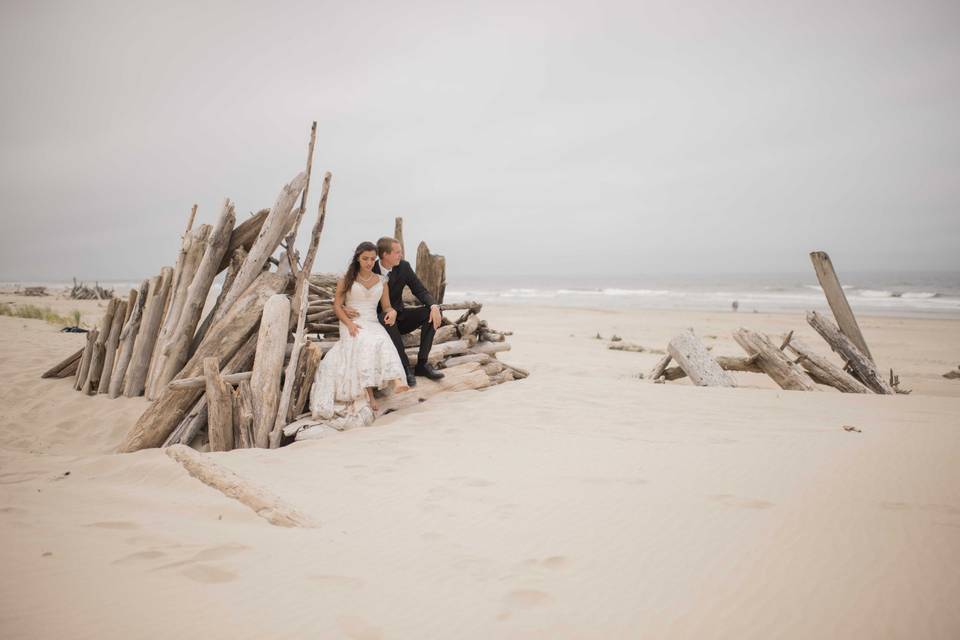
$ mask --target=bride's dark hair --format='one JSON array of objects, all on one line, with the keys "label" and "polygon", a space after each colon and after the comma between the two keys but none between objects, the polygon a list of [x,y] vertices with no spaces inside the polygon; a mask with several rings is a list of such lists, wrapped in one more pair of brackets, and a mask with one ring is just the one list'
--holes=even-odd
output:
[{"label": "bride's dark hair", "polygon": [[343,278],[343,295],[345,300],[347,293],[351,290],[352,286],[355,281],[359,271],[359,256],[363,253],[369,251],[377,252],[377,247],[372,242],[364,241],[359,244],[355,250],[352,258]]}]

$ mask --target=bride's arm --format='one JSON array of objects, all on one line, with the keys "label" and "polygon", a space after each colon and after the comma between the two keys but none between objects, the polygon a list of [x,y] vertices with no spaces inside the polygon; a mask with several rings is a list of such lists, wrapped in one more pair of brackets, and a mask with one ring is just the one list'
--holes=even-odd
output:
[{"label": "bride's arm", "polygon": [[383,315],[385,325],[393,325],[396,319],[397,311],[391,307],[389,292],[386,282],[384,282],[380,305]]},{"label": "bride's arm", "polygon": [[344,309],[345,301],[344,281],[341,277],[337,283],[333,306],[336,315],[341,322],[348,327],[350,335],[355,337],[359,330],[351,318]]}]

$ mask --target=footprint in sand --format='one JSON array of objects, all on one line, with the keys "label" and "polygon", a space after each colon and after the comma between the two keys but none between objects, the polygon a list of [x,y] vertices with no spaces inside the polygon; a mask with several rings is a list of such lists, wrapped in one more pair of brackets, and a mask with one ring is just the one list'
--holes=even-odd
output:
[{"label": "footprint in sand", "polygon": [[566,568],[570,563],[569,559],[561,555],[555,555],[543,559],[533,558],[526,560],[519,566],[524,569],[539,569],[560,570]]},{"label": "footprint in sand", "polygon": [[307,579],[323,587],[338,588],[345,588],[347,589],[363,587],[365,583],[362,579],[347,576],[335,575],[313,574],[306,576]]},{"label": "footprint in sand", "polygon": [[353,640],[380,640],[383,636],[382,631],[378,628],[372,626],[362,618],[355,616],[350,616],[344,615],[337,618],[338,625],[343,633],[349,638]]},{"label": "footprint in sand", "polygon": [[121,565],[134,563],[144,561],[154,560],[165,557],[167,553],[157,550],[148,550],[129,554],[113,561],[113,564]]},{"label": "footprint in sand", "polygon": [[708,496],[712,500],[717,501],[729,507],[757,509],[766,509],[774,506],[774,503],[768,501],[757,499],[747,499],[739,498],[731,494],[719,494]]},{"label": "footprint in sand", "polygon": [[123,530],[131,530],[140,529],[139,525],[133,522],[125,521],[101,521],[83,525],[87,527],[93,527],[106,529]]},{"label": "footprint in sand", "polygon": [[184,560],[165,564],[155,568],[154,570],[161,570],[175,568],[208,561],[213,561],[222,560],[243,552],[251,548],[247,546],[238,544],[225,544],[206,548],[201,550]]},{"label": "footprint in sand", "polygon": [[508,606],[517,608],[528,609],[546,605],[553,602],[553,598],[546,593],[538,590],[528,589],[521,589],[511,591],[504,597],[504,601]]},{"label": "footprint in sand", "polygon": [[196,582],[207,584],[225,583],[233,581],[237,579],[237,574],[231,571],[212,565],[202,564],[198,564],[187,568],[180,572],[184,576]]}]

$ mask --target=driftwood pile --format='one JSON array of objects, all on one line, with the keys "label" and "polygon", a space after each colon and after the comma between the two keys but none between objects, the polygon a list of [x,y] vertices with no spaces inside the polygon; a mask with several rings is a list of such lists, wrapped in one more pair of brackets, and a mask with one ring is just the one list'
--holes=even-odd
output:
[{"label": "driftwood pile", "polygon": [[[646,377],[656,383],[687,377],[697,386],[737,386],[727,371],[744,371],[767,374],[784,390],[818,391],[817,384],[830,386],[846,393],[874,393],[881,394],[910,393],[899,388],[899,378],[891,371],[887,380],[875,363],[827,254],[823,252],[813,252],[810,257],[836,322],[814,311],[806,313],[806,321],[842,359],[840,366],[813,351],[809,346],[794,336],[792,331],[776,340],[764,334],[743,328],[734,332],[733,337],[746,353],[745,357],[714,357],[690,329],[673,338],[668,345],[667,353]],[[669,366],[672,361],[678,366]]]},{"label": "driftwood pile", "polygon": [[[236,225],[233,202],[226,200],[215,223],[193,227],[197,206],[192,209],[175,265],[146,280],[124,300],[111,297],[99,326],[88,332],[86,345],[41,375],[45,378],[72,378],[75,389],[89,395],[144,396],[153,401],[125,437],[120,452],[191,443],[206,433],[211,452],[244,447],[279,447],[285,426],[303,417],[317,365],[338,337],[338,323],[331,309],[336,277],[311,273],[325,219],[331,174],[324,175],[317,217],[302,267],[293,246],[306,207],[316,128],[315,122],[308,150],[307,169],[282,188],[273,206]],[[413,391],[390,397],[381,403],[381,412],[415,404],[439,391],[481,388],[526,376],[526,372],[496,361],[496,353],[510,349],[505,332],[494,330],[479,318],[479,303],[440,305],[443,311],[460,311],[455,321],[445,317],[429,356],[432,363],[447,369],[447,377],[438,384],[424,379]],[[440,303],[445,286],[445,262],[421,243],[416,270]],[[216,276],[225,271],[223,286],[212,305],[206,304]],[[419,335],[405,336],[415,362]],[[395,232],[402,238],[402,221],[397,219]]]},{"label": "driftwood pile", "polygon": [[98,300],[108,300],[114,298],[114,290],[101,287],[99,283],[95,283],[94,287],[87,287],[83,282],[78,283],[74,277],[72,287],[69,292],[69,298],[85,300],[89,299]]}]

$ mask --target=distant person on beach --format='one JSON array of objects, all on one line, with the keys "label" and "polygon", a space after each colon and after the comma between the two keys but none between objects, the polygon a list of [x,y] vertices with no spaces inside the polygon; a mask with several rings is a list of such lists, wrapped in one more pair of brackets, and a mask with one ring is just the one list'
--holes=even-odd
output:
[{"label": "distant person on beach", "polygon": [[393,385],[397,391],[407,390],[407,369],[399,357],[387,328],[394,327],[399,316],[392,304],[385,277],[373,272],[377,256],[377,246],[370,242],[363,242],[357,246],[346,272],[338,281],[333,305],[340,322],[340,339],[322,360],[316,374],[310,397],[310,409],[314,418],[324,420],[339,429],[372,424],[378,407],[372,391]]}]

